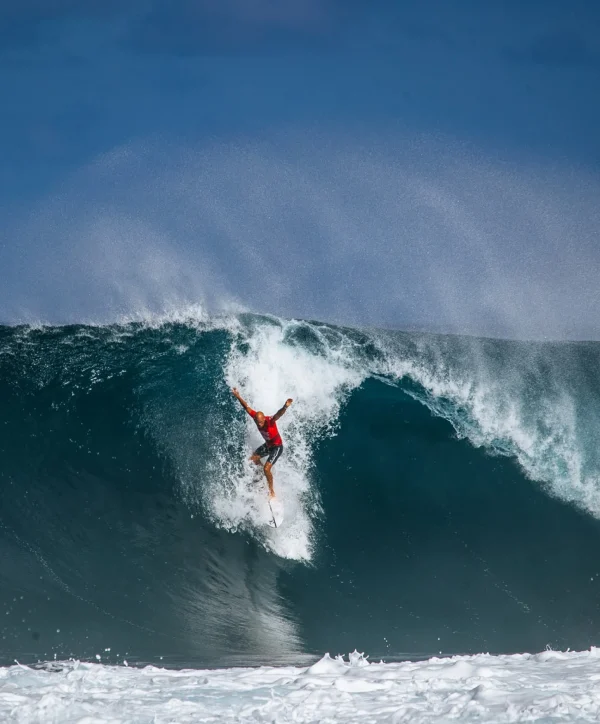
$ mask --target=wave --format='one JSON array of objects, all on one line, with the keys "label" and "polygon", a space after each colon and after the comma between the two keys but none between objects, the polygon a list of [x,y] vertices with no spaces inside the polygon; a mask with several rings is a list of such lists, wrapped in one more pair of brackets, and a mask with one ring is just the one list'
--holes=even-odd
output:
[{"label": "wave", "polygon": [[[312,321],[242,314],[98,326],[0,327],[0,386],[3,394],[0,525],[4,661],[96,656],[179,665],[296,662],[310,652],[358,647],[389,658],[487,650],[503,653],[551,645],[586,648],[597,630],[595,546],[600,535],[600,460],[595,441],[600,428],[598,343],[533,343],[340,327]],[[260,438],[229,392],[236,385],[251,402],[270,413],[292,396],[295,404],[280,423],[286,451],[275,467],[275,486],[286,508],[286,524],[276,531],[265,525],[265,488],[247,460]]]}]

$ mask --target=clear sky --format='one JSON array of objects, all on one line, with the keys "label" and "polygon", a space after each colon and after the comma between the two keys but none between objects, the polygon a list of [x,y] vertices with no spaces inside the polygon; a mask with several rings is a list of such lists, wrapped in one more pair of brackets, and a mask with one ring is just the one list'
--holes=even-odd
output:
[{"label": "clear sky", "polygon": [[525,337],[600,337],[600,3],[595,0],[413,0],[145,0],[23,0],[0,5],[0,91],[2,99],[0,150],[0,317],[5,321],[106,321],[127,315],[182,309],[195,303],[213,306],[236,304],[263,312],[398,327],[416,326]]}]

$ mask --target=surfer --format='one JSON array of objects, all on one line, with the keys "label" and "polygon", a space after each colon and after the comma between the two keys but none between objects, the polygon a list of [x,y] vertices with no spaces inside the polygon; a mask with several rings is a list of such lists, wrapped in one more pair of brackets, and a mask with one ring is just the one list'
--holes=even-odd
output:
[{"label": "surfer", "polygon": [[273,483],[272,467],[283,452],[282,440],[277,428],[276,422],[282,417],[292,403],[293,399],[288,399],[282,408],[272,416],[265,416],[262,411],[254,411],[243,399],[237,389],[233,387],[232,392],[245,410],[254,420],[265,442],[254,451],[250,458],[256,465],[261,465],[261,458],[268,457],[263,467],[269,490],[269,499],[275,498]]}]

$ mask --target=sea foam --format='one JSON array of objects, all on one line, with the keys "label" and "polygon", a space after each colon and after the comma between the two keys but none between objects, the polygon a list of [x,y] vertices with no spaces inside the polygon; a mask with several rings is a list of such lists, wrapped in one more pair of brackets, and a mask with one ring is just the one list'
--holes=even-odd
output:
[{"label": "sea foam", "polygon": [[453,720],[493,723],[566,721],[595,722],[600,719],[600,657],[596,648],[583,652],[547,652],[506,656],[479,655],[400,663],[369,663],[363,655],[355,652],[346,659],[327,655],[309,667],[269,667],[204,670],[167,670],[149,666],[142,669],[76,662],[54,663],[38,670],[19,665],[0,669],[0,718],[21,724],[103,722],[168,724],[173,722],[184,723],[269,722],[328,723],[377,722],[421,724]]}]

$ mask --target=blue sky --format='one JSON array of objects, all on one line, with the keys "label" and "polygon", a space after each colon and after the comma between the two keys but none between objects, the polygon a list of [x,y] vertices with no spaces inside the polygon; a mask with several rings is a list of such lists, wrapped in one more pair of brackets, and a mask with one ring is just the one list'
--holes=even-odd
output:
[{"label": "blue sky", "polygon": [[237,303],[268,312],[400,327],[417,325],[523,336],[599,337],[600,302],[596,282],[600,250],[598,205],[600,180],[600,5],[594,1],[410,2],[331,0],[181,0],[142,2],[25,0],[0,9],[0,89],[3,101],[0,179],[0,264],[3,271],[0,314],[5,321],[106,319],[193,304]]}]

